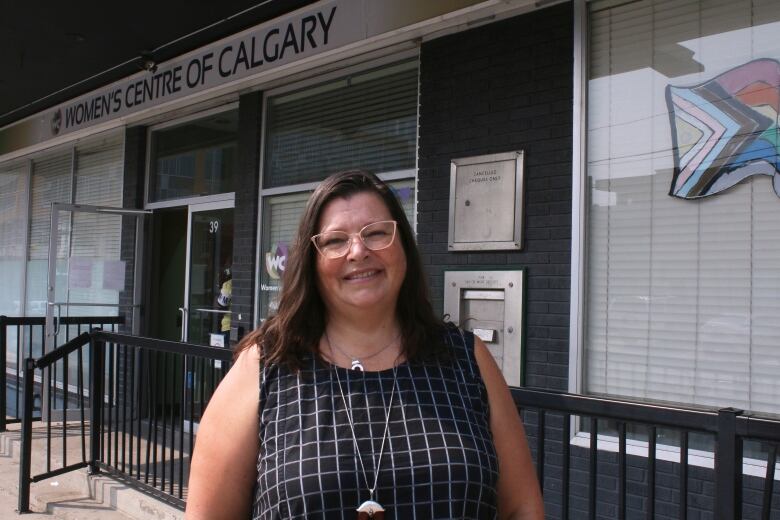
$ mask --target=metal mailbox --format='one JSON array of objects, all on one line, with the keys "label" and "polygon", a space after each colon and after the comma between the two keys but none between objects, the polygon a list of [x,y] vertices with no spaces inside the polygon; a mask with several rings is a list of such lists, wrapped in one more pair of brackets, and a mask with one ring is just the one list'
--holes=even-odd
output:
[{"label": "metal mailbox", "polygon": [[486,250],[518,250],[522,248],[523,187],[524,181],[524,151],[509,152],[454,159],[451,162],[448,241],[448,250],[453,251]]},{"label": "metal mailbox", "polygon": [[523,318],[524,270],[514,270],[512,271],[445,271],[444,313],[449,315],[451,321],[465,330],[471,331],[484,342],[501,369],[509,386],[522,386],[522,377],[523,347],[522,342]]}]

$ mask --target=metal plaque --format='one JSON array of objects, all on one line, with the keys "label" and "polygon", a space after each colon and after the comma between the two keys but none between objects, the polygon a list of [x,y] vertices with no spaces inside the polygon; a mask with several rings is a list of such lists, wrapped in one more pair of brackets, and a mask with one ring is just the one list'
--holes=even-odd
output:
[{"label": "metal plaque", "polygon": [[521,386],[523,382],[523,320],[524,270],[512,270],[510,271],[446,271],[444,275],[445,282],[444,293],[444,312],[452,322],[465,330],[471,331],[483,341],[501,369],[509,386]]},{"label": "metal plaque", "polygon": [[451,251],[482,250],[518,250],[522,248],[523,182],[524,178],[523,163],[523,151],[518,151],[456,159],[451,160],[448,245]]}]

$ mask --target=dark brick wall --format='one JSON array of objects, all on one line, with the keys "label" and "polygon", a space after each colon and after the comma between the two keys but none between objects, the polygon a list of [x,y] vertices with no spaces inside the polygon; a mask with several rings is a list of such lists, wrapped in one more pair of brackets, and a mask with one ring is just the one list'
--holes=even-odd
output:
[{"label": "dark brick wall", "polygon": [[[442,313],[444,270],[465,268],[484,269],[526,268],[527,284],[525,346],[525,382],[527,386],[558,390],[567,389],[570,282],[573,24],[572,6],[567,3],[423,43],[421,52],[418,217],[418,239],[424,263],[429,274],[434,308]],[[454,158],[524,149],[525,159],[524,243],[522,251],[463,252],[449,253],[447,246],[450,160]]]},{"label": "dark brick wall", "polygon": [[[525,268],[527,276],[526,321],[526,386],[566,391],[568,372],[571,232],[573,16],[571,4],[563,4],[424,43],[421,50],[420,123],[417,232],[423,260],[429,276],[435,310],[443,312],[443,272],[452,269],[492,269]],[[524,149],[526,174],[523,251],[516,252],[447,252],[450,160],[454,158]],[[563,444],[570,441],[563,437],[563,416],[553,413],[546,416],[544,495],[547,519],[562,519]],[[589,450],[570,445],[568,519],[590,518],[590,465]],[[597,454],[595,519],[604,520],[618,518],[618,455],[601,449]],[[658,460],[654,471],[654,518],[668,520],[680,518],[680,464]],[[715,518],[715,475],[712,469],[688,466],[687,519],[710,520]],[[626,499],[628,519],[648,519],[650,474],[646,457],[628,456],[627,461]],[[743,518],[759,519],[764,480],[745,476],[742,489]],[[538,414],[527,410],[523,415],[534,460],[538,460]],[[775,486],[771,519],[780,519],[780,486]]]},{"label": "dark brick wall", "polygon": [[233,281],[231,339],[234,341],[253,328],[253,312],[255,279],[255,265],[257,245],[259,166],[260,140],[262,107],[262,93],[243,94],[239,100],[238,156],[239,168],[235,190],[234,236],[233,257]]},{"label": "dark brick wall", "polygon": [[[680,464],[657,459],[654,475],[655,500],[653,518],[660,520],[675,520],[681,518],[681,505]],[[714,469],[688,465],[687,481],[688,485],[686,511],[688,520],[712,520],[716,518],[715,490],[716,486]],[[597,456],[597,487],[596,516],[597,520],[610,520],[618,518],[618,458],[616,453],[600,450]],[[648,519],[650,474],[646,457],[627,456],[626,461],[626,518],[640,520]],[[589,454],[584,448],[572,448],[571,491],[569,506],[569,518],[587,518],[589,510]],[[744,475],[742,482],[741,519],[746,520],[760,520],[761,516],[765,480],[758,477]],[[547,480],[546,511],[548,518],[561,518],[560,486],[552,476]],[[780,490],[775,484],[772,499],[771,520],[780,520]]]},{"label": "dark brick wall", "polygon": [[[123,190],[122,207],[128,209],[143,209],[144,174],[145,170],[147,129],[143,127],[131,127],[125,129]],[[136,217],[124,216],[122,220],[121,249],[120,257],[125,263],[125,290],[119,294],[120,311],[125,317],[125,324],[118,330],[128,332],[132,331],[132,310],[134,281],[136,236]],[[140,309],[143,313],[144,306]]]}]

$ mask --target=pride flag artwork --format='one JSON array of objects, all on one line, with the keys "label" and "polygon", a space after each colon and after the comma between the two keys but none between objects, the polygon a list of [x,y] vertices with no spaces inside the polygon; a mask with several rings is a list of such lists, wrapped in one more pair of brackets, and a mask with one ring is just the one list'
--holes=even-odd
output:
[{"label": "pride flag artwork", "polygon": [[780,113],[780,62],[773,59],[757,59],[723,73],[699,85],[686,87],[667,86],[666,96],[670,114],[675,167],[669,195],[685,199],[695,199],[713,195],[732,187],[746,178],[757,175],[771,176],[775,193],[780,197],[780,131],[778,124]]}]

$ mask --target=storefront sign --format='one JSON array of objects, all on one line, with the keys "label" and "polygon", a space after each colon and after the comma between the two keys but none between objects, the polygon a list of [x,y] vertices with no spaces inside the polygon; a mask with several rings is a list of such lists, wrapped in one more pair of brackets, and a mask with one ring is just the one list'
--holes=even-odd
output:
[{"label": "storefront sign", "polygon": [[479,3],[480,0],[452,0],[448,2],[418,2],[414,0],[400,0],[393,2],[382,0],[329,0],[294,12],[160,65],[153,71],[140,73],[97,90],[0,130],[0,157],[4,154],[79,130],[242,79],[328,51],[336,49]]},{"label": "storefront sign", "polygon": [[454,251],[463,250],[493,250],[522,249],[522,223],[523,151],[454,159],[451,163],[450,202],[449,207],[449,249]]},{"label": "storefront sign", "polygon": [[355,0],[341,0],[326,3],[315,9],[307,10],[284,20],[262,25],[244,35],[227,40],[183,58],[171,61],[151,72],[141,74],[65,104],[52,111],[50,130],[52,135],[65,133],[156,105],[289,63],[357,39],[361,36],[347,5]]}]

